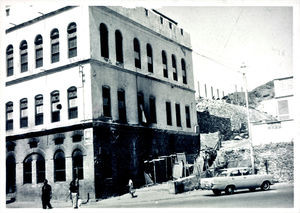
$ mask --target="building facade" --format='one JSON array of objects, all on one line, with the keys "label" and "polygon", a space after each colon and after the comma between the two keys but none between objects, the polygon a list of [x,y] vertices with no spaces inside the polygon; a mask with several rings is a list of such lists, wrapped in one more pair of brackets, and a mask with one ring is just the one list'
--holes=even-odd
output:
[{"label": "building facade", "polygon": [[295,116],[293,82],[293,75],[288,77],[274,79],[274,98],[268,100],[262,101],[258,108],[261,111],[263,111],[277,118],[277,121],[264,121],[252,123],[253,141],[254,144],[261,144],[275,142],[290,142],[294,140],[295,136],[296,128]]},{"label": "building facade", "polygon": [[120,7],[85,6],[76,7],[68,6],[26,21],[7,29],[5,37],[6,75],[5,81],[6,147],[6,169],[7,173],[6,190],[8,196],[14,196],[19,200],[27,200],[40,199],[42,182],[46,178],[52,186],[54,199],[66,198],[70,181],[75,177],[79,177],[81,198],[99,198],[126,191],[126,186],[129,178],[133,179],[137,186],[144,184],[144,160],[180,152],[188,154],[197,154],[200,146],[199,135],[196,131],[197,119],[194,96],[194,85],[190,38],[188,34],[177,26],[176,22],[154,10],[149,10],[142,8],[128,9]]}]

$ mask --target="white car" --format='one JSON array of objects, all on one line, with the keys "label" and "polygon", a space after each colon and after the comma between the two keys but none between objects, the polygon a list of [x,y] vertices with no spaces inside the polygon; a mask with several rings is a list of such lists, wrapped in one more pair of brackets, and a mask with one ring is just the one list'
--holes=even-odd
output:
[{"label": "white car", "polygon": [[202,178],[200,182],[201,186],[201,189],[205,189],[212,190],[215,195],[220,195],[223,190],[227,194],[233,194],[235,190],[240,189],[248,189],[251,191],[255,191],[256,188],[260,188],[265,191],[270,189],[270,185],[274,184],[273,176],[268,174],[262,175],[252,174],[252,170],[247,167],[242,167],[238,168],[232,168],[220,170],[220,171],[215,177],[209,178]]}]

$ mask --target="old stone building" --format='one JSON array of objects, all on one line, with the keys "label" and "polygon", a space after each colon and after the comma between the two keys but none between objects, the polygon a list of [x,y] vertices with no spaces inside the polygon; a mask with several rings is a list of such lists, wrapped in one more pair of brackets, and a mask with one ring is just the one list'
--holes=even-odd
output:
[{"label": "old stone building", "polygon": [[194,154],[199,150],[199,134],[195,132],[197,121],[194,97],[194,84],[190,38],[188,34],[177,26],[176,22],[154,10],[149,10],[142,8],[128,9],[120,7],[86,6],[67,6],[26,21],[6,29],[5,42],[7,48],[2,51],[6,59],[5,97],[6,127],[6,188],[7,196],[15,196],[17,200],[28,200],[39,199],[42,183],[45,177],[52,186],[54,199],[65,198],[68,192],[69,184],[73,177],[78,177],[80,181],[80,193],[82,198],[86,198],[88,193],[93,198],[103,197],[113,193],[123,193],[130,177],[137,186],[144,184],[144,160],[179,152]]}]

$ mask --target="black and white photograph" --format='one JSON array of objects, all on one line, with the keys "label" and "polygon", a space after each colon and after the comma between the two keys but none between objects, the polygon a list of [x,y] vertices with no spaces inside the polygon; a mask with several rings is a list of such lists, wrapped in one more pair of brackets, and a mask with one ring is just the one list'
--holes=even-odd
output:
[{"label": "black and white photograph", "polygon": [[164,211],[170,208],[179,211],[189,208],[198,211],[209,209],[214,212],[242,209],[246,211],[299,212],[297,181],[299,177],[299,146],[296,141],[299,137],[299,110],[297,106],[297,87],[299,69],[300,19],[300,2],[296,0],[253,1],[249,0],[207,1],[66,1],[15,1],[1,0],[1,88],[0,92],[1,114],[1,152],[1,211],[39,210],[50,209],[57,212],[65,211],[126,210],[140,211],[139,208]]}]

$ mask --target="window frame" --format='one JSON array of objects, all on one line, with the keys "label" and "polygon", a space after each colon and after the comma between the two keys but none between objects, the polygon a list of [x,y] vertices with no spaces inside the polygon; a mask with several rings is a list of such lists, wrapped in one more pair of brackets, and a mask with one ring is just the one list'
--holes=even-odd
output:
[{"label": "window frame", "polygon": [[14,59],[13,52],[14,54],[13,47],[11,44],[7,46],[6,51],[6,66],[7,70],[6,68],[7,74],[6,72],[7,77],[12,76],[14,73]]},{"label": "window frame", "polygon": [[[119,122],[123,123],[127,123],[126,105],[126,97],[125,90],[123,89],[118,89],[117,94],[118,92],[118,106],[119,118]],[[122,107],[122,103],[123,101],[123,105]]]},{"label": "window frame", "polygon": [[[54,90],[56,91],[52,91],[50,95],[51,109],[51,121],[52,123],[57,122],[61,121],[60,120],[60,109],[58,108],[54,111],[54,106],[59,107],[58,106],[60,102],[60,94],[58,90]],[[57,98],[53,98],[55,97],[57,96]]]},{"label": "window frame", "polygon": [[[73,179],[78,178],[80,180],[84,179],[84,157],[81,150],[79,149],[75,149],[72,154],[72,173]],[[77,155],[79,156],[75,156],[76,153],[81,153]],[[78,172],[76,175],[76,168]],[[77,160],[78,162],[75,161]],[[76,164],[78,163],[79,165]]]},{"label": "window frame", "polygon": [[183,84],[187,84],[187,76],[186,63],[184,59],[181,59],[181,64],[182,72]]},{"label": "window frame", "polygon": [[[106,85],[105,85],[103,86],[102,87],[102,94],[103,116],[106,117],[110,117],[112,116],[111,111],[111,100],[110,87]],[[106,98],[107,100],[107,101],[105,100]]]},{"label": "window frame", "polygon": [[35,66],[36,68],[43,67],[43,39],[41,35],[40,34],[36,36],[35,41]]},{"label": "window frame", "polygon": [[[64,154],[63,150],[60,149],[55,152],[53,157],[54,169],[54,182],[61,182],[66,181],[66,163],[65,152]],[[61,156],[58,155],[61,153]]]},{"label": "window frame", "polygon": [[167,125],[172,126],[172,114],[171,103],[170,101],[166,101],[166,105],[165,103],[166,109],[166,117]]},{"label": "window frame", "polygon": [[176,57],[173,53],[171,57],[172,59],[172,63],[173,75],[173,79],[174,81],[178,81],[178,77],[177,66],[177,62]]},{"label": "window frame", "polygon": [[185,107],[186,121],[186,126],[187,128],[191,128],[191,119],[190,110],[190,106],[186,105]]},{"label": "window frame", "polygon": [[163,50],[162,53],[162,58],[163,72],[163,76],[166,78],[168,78],[168,67],[167,54],[165,50]]},{"label": "window frame", "polygon": [[148,43],[147,42],[146,48],[147,54],[147,58],[148,72],[149,72],[153,73],[153,55],[152,46]]},{"label": "window frame", "polygon": [[[28,127],[28,99],[26,98],[24,98],[20,100],[20,128],[23,128]],[[24,113],[25,115],[22,114]]]},{"label": "window frame", "polygon": [[[35,125],[42,125],[43,123],[44,112],[43,105],[43,95],[40,94],[35,96]],[[42,112],[40,112],[41,110],[42,108]]]},{"label": "window frame", "polygon": [[71,22],[73,23],[70,23],[67,29],[68,42],[68,58],[72,58],[77,56],[77,26],[75,22]]},{"label": "window frame", "polygon": [[[73,119],[78,118],[78,103],[77,88],[74,86],[70,87],[67,91],[68,101],[68,119]],[[70,107],[75,103],[71,104],[72,100],[74,102],[76,102],[76,106]]]},{"label": "window frame", "polygon": [[123,50],[123,39],[122,34],[120,30],[116,30],[115,33],[115,42],[116,58],[116,62],[122,64],[124,63]]},{"label": "window frame", "polygon": [[[13,130],[13,119],[14,121],[13,116],[13,103],[14,102],[10,101],[6,103],[6,131]],[[8,119],[8,117],[12,117],[10,118],[12,119]],[[9,116],[9,113],[11,113],[11,115]]]},{"label": "window frame", "polygon": [[181,117],[180,104],[179,103],[175,103],[175,107],[176,117],[176,121],[177,127],[181,127],[182,126],[181,121]]},{"label": "window frame", "polygon": [[154,96],[150,96],[149,99],[150,116],[150,122],[153,123],[157,123],[156,107],[156,100]]},{"label": "window frame", "polygon": [[141,69],[141,56],[140,47],[140,43],[138,39],[136,38],[133,39],[134,55],[135,67]]},{"label": "window frame", "polygon": [[54,63],[59,62],[60,58],[60,47],[59,36],[59,32],[57,28],[56,28],[52,30],[50,35],[51,45],[51,63]]},{"label": "window frame", "polygon": [[20,46],[20,65],[21,73],[27,72],[28,70],[28,45],[26,40],[22,40],[24,41],[21,41]]},{"label": "window frame", "polygon": [[108,60],[109,56],[109,34],[108,29],[106,25],[107,24],[101,23],[99,27],[100,33],[100,43],[101,57],[107,58]]}]

